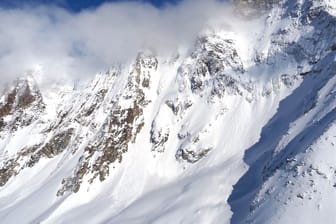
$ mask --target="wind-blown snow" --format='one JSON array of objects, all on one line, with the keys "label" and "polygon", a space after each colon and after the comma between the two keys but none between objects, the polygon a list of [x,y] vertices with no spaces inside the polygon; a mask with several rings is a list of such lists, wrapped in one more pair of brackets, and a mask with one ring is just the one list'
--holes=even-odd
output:
[{"label": "wind-blown snow", "polygon": [[[225,28],[218,24],[204,30],[196,41],[195,46],[169,56],[147,52],[140,54],[135,61],[111,68],[104,73],[99,74],[86,85],[81,82],[66,87],[55,83],[49,88],[40,88],[45,107],[41,117],[30,124],[18,126],[17,130],[0,129],[0,179],[6,162],[26,147],[49,141],[62,125],[75,131],[66,149],[50,156],[41,157],[37,163],[30,167],[24,156],[18,157],[19,169],[0,189],[0,218],[3,223],[195,223],[332,223],[335,204],[336,184],[335,147],[336,119],[336,49],[336,20],[332,1],[286,0],[274,5],[270,11],[260,16],[251,15],[250,21],[240,21]],[[110,171],[103,181],[94,178],[95,172],[102,173],[104,165],[97,172],[94,168],[103,151],[96,149],[96,153],[88,155],[88,146],[104,141],[107,135],[106,126],[110,111],[122,114],[122,109],[131,109],[138,98],[142,99],[143,111],[131,124],[141,128],[134,139],[127,142],[128,148],[122,155],[121,162],[115,161],[108,165]],[[70,188],[62,194],[58,194],[62,183],[71,184],[82,162],[88,162],[90,170],[83,174],[78,192]],[[5,116],[5,122],[11,121],[16,112]],[[116,122],[112,126],[124,127]],[[138,94],[144,92],[143,100]]]}]

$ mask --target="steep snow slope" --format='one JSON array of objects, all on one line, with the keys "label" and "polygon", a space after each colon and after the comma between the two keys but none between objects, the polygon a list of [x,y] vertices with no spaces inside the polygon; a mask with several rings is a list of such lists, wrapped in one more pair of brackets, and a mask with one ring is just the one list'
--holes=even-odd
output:
[{"label": "steep snow slope", "polygon": [[[244,160],[249,166],[247,173],[243,175],[235,186],[229,201],[234,213],[232,223],[314,223],[318,222],[333,223],[332,210],[335,206],[333,198],[335,193],[334,183],[333,153],[332,149],[335,141],[333,130],[335,115],[335,59],[336,54],[334,46],[335,42],[336,22],[334,15],[336,7],[329,1],[305,1],[301,2],[289,1],[280,8],[274,8],[269,19],[273,27],[280,26],[280,30],[286,30],[285,34],[293,34],[290,27],[279,18],[285,18],[298,27],[296,30],[300,31],[300,35],[294,44],[290,44],[287,51],[295,56],[296,60],[308,64],[300,67],[307,66],[307,70],[302,73],[303,81],[290,96],[281,101],[276,113],[263,129],[259,141],[245,152]],[[323,142],[328,140],[330,145]]]},{"label": "steep snow slope", "polygon": [[[333,198],[335,194],[334,138],[335,132],[336,63],[335,58],[336,29],[335,6],[333,1],[287,0],[278,2],[265,14],[237,22],[230,28],[215,27],[201,33],[193,48],[170,57],[157,55],[150,52],[142,52],[130,63],[112,67],[85,85],[65,86],[55,85],[49,88],[39,89],[36,74],[19,80],[4,92],[0,101],[0,218],[3,223],[230,223],[278,223],[306,222],[321,220],[331,224],[332,211],[336,206]],[[243,28],[254,28],[252,32]]]}]

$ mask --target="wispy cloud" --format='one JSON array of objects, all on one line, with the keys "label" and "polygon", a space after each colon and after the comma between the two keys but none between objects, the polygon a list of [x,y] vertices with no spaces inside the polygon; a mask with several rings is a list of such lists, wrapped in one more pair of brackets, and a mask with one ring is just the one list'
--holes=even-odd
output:
[{"label": "wispy cloud", "polygon": [[227,18],[231,16],[226,16],[229,12],[227,5],[214,0],[186,0],[177,5],[172,5],[159,9],[149,4],[132,2],[116,3],[107,3],[94,10],[86,10],[79,13],[71,13],[61,8],[53,6],[25,7],[21,9],[0,9],[0,75],[2,82],[18,76],[38,65],[42,65],[45,76],[52,77],[66,76],[81,77],[96,73],[114,63],[123,62],[135,56],[139,50],[148,48],[153,49],[160,54],[170,52],[181,46],[188,46],[192,44],[200,31],[205,29],[213,20]]}]

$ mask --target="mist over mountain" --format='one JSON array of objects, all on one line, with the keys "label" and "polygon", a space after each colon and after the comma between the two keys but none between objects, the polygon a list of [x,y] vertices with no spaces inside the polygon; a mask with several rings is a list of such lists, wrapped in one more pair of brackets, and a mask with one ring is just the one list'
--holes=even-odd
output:
[{"label": "mist over mountain", "polygon": [[42,69],[43,76],[50,78],[59,77],[63,78],[70,77],[81,78],[93,75],[115,64],[128,62],[130,58],[134,58],[139,51],[150,50],[158,54],[175,54],[179,49],[191,47],[200,33],[216,21],[226,24],[234,18],[231,8],[228,3],[215,1],[193,1],[187,0],[175,5],[169,4],[162,8],[158,8],[148,3],[134,2],[130,1],[124,2],[108,2],[95,8],[90,8],[77,12],[72,12],[60,7],[51,5],[29,5],[19,8],[0,8],[0,14],[2,35],[0,41],[0,69],[1,77],[6,80],[13,80],[13,77],[17,77],[30,70]]},{"label": "mist over mountain", "polygon": [[235,224],[248,223],[334,223],[336,188],[336,6],[335,0],[271,0],[197,1],[186,0],[177,3],[154,5],[143,2],[108,2],[89,8],[75,11],[60,5],[37,4],[20,7],[0,7],[0,223],[109,223],[113,224],[164,223],[231,223]]}]

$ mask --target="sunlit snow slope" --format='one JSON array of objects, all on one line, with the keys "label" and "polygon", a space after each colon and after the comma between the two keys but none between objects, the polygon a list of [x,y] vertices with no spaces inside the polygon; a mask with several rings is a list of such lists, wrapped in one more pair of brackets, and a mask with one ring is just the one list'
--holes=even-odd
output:
[{"label": "sunlit snow slope", "polygon": [[38,85],[39,70],[25,75],[2,91],[0,101],[0,223],[220,223],[332,223],[336,204],[336,7],[333,0],[285,0],[277,1],[261,10],[247,4],[238,4],[237,13],[243,19],[238,19],[229,27],[214,26],[202,32],[191,49],[177,51],[176,55],[164,56],[145,51],[140,53],[128,63],[112,67],[85,84],[81,83],[72,84],[56,83],[47,87]]}]

